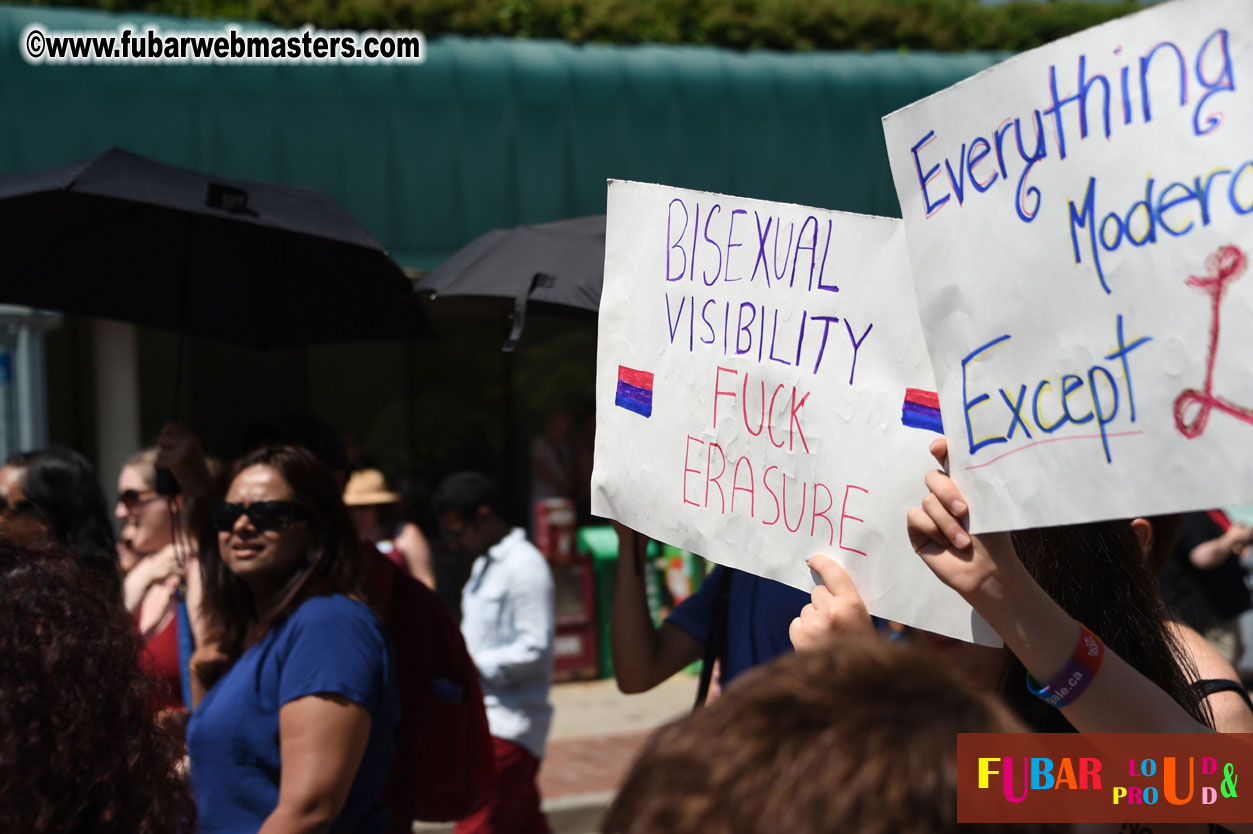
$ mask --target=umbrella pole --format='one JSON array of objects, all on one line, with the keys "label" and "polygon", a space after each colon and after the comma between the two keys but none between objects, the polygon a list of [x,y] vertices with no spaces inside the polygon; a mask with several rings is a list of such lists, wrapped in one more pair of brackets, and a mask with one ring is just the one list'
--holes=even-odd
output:
[{"label": "umbrella pole", "polygon": [[507,487],[515,507],[521,509],[522,526],[530,530],[530,514],[526,494],[527,486],[519,475],[519,471],[514,374],[514,352],[502,352],[504,363],[504,435]]},{"label": "umbrella pole", "polygon": [[[180,327],[177,339],[171,413],[170,422],[177,422],[181,391],[182,371],[185,340],[185,321]],[[174,496],[181,492],[181,488],[171,470],[160,468],[156,470],[156,490],[159,495]]]},{"label": "umbrella pole", "polygon": [[178,418],[181,395],[181,387],[183,372],[183,361],[185,349],[185,323],[180,326],[177,338],[175,358],[175,364],[170,421],[176,422]]},{"label": "umbrella pole", "polygon": [[[189,215],[186,224],[184,249],[179,292],[179,324],[176,348],[170,422],[177,422],[181,395],[187,321],[188,274],[190,265],[190,254],[192,223]],[[181,493],[181,488],[171,471],[159,468],[156,472],[157,479],[156,490],[160,495],[173,496]]]},{"label": "umbrella pole", "polygon": [[418,372],[415,351],[415,339],[409,338],[404,341],[404,408],[407,475],[411,478],[417,478],[417,452],[418,440],[416,422],[417,417],[415,401],[418,387]]},{"label": "umbrella pole", "polygon": [[188,214],[185,231],[185,240],[180,285],[179,316],[179,325],[175,359],[175,367],[170,421],[177,423],[181,396],[187,320],[188,291],[192,230],[192,219]]}]

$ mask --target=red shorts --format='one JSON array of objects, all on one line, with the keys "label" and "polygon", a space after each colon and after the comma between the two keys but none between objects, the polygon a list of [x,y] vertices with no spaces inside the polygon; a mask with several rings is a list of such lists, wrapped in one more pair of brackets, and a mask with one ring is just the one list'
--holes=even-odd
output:
[{"label": "red shorts", "polygon": [[540,807],[540,798],[536,780],[540,762],[534,755],[520,745],[497,738],[493,738],[497,775],[496,793],[488,803],[476,813],[458,822],[455,827],[455,834],[550,834],[548,823]]}]

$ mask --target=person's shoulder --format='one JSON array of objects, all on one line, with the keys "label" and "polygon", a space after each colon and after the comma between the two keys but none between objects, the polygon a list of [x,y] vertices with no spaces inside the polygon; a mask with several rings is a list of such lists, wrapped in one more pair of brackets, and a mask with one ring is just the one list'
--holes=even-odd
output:
[{"label": "person's shoulder", "polygon": [[1215,649],[1209,641],[1196,630],[1183,622],[1171,620],[1167,622],[1167,626],[1192,662],[1195,669],[1197,679],[1215,679],[1240,680],[1239,676],[1232,664]]},{"label": "person's shoulder", "polygon": [[550,575],[551,571],[547,560],[538,548],[527,537],[523,528],[514,528],[508,536],[508,548],[505,560],[509,567],[510,572],[525,576],[537,574]]},{"label": "person's shoulder", "polygon": [[389,655],[391,642],[384,624],[365,602],[340,594],[313,597],[303,602],[282,627],[282,632],[278,638],[277,649],[281,654],[314,652],[329,657],[363,652],[371,656]]},{"label": "person's shoulder", "polygon": [[514,543],[515,550],[520,554],[524,554],[527,559],[544,559],[543,555],[538,548],[527,536],[522,528],[513,528],[516,532],[517,538]]},{"label": "person's shoulder", "polygon": [[764,612],[792,612],[789,617],[796,615],[812,599],[810,593],[772,579],[755,575],[745,571],[731,570],[731,597],[735,604],[750,602],[754,609]]},{"label": "person's shoulder", "polygon": [[715,564],[702,580],[694,592],[681,602],[678,607],[682,607],[686,605],[689,609],[705,605],[711,600],[717,596],[724,581],[730,582],[731,578],[724,580],[728,575],[734,578],[735,570]]},{"label": "person's shoulder", "polygon": [[514,543],[512,558],[520,562],[525,562],[532,565],[542,563],[547,566],[547,560],[535,544],[524,535]]},{"label": "person's shoulder", "polygon": [[382,627],[381,622],[373,610],[364,602],[342,594],[332,594],[313,597],[303,602],[290,617],[289,622],[294,628],[301,628],[329,623],[339,626],[363,626],[373,629]]},{"label": "person's shoulder", "polygon": [[710,576],[721,569],[725,570],[730,574],[732,586],[740,586],[753,588],[765,592],[785,594],[796,593],[808,594],[788,584],[743,570],[720,566],[710,572]]}]

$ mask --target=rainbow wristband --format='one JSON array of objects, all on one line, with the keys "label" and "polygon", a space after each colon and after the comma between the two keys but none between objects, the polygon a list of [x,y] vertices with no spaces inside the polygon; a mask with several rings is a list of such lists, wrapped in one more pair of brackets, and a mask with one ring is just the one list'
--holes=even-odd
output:
[{"label": "rainbow wristband", "polygon": [[1066,666],[1046,685],[1042,686],[1028,672],[1027,679],[1027,690],[1053,708],[1059,708],[1071,705],[1078,699],[1097,674],[1104,656],[1104,646],[1100,639],[1080,622],[1080,635],[1075,650]]}]

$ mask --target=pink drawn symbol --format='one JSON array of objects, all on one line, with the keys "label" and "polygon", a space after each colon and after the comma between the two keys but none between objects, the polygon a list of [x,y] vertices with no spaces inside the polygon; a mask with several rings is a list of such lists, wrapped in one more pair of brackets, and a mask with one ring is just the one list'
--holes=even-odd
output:
[{"label": "pink drawn symbol", "polygon": [[[1203,277],[1190,276],[1186,283],[1208,294],[1212,300],[1212,314],[1204,390],[1186,389],[1176,399],[1174,405],[1175,424],[1180,433],[1189,439],[1197,437],[1205,431],[1212,409],[1217,409],[1245,423],[1253,424],[1253,409],[1239,406],[1222,397],[1213,395],[1213,375],[1220,330],[1220,311],[1223,297],[1229,285],[1243,274],[1247,266],[1247,258],[1241,249],[1232,244],[1220,248],[1206,259],[1206,268],[1210,273]],[[1196,407],[1190,421],[1187,416],[1187,412]]]}]

